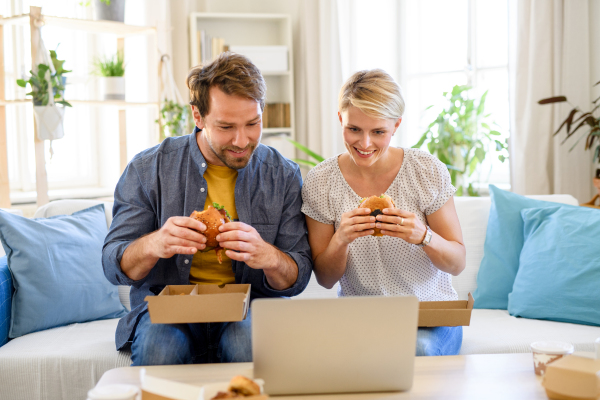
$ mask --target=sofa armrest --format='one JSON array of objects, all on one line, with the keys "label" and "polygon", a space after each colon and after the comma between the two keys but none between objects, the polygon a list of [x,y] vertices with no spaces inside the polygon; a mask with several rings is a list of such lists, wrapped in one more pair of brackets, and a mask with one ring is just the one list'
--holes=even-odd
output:
[{"label": "sofa armrest", "polygon": [[8,341],[8,337],[10,326],[10,320],[13,288],[12,277],[7,264],[7,256],[0,257],[0,347],[4,345]]}]

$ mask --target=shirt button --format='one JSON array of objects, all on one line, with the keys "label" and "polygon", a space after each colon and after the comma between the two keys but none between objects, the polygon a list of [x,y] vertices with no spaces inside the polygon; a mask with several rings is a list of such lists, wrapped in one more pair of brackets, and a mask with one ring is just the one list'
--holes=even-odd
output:
[{"label": "shirt button", "polygon": [[201,164],[202,167],[206,167],[206,164],[204,163]]},{"label": "shirt button", "polygon": [[201,188],[200,191],[203,192],[206,190],[203,188]]},{"label": "shirt button", "polygon": [[185,264],[189,264],[189,260],[187,259],[185,259],[184,262]]}]

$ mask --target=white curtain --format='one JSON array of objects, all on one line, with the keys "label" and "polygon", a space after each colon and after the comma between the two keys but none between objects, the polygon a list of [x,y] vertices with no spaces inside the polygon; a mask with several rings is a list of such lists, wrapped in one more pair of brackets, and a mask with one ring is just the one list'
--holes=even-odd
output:
[{"label": "white curtain", "polygon": [[[514,127],[511,142],[512,182],[513,190],[521,194],[541,194],[564,193],[573,195],[582,203],[592,198],[592,152],[584,150],[584,145],[582,141],[569,153],[577,138],[570,138],[564,145],[560,144],[564,137],[564,132],[552,138],[553,134],[574,106],[588,112],[591,104],[590,51],[589,0],[517,0],[512,3],[516,8],[517,23],[515,40],[516,44],[516,55],[513,72],[512,114]],[[537,100],[557,95],[565,95],[571,104],[539,105]],[[583,127],[577,135],[585,134]]]},{"label": "white curtain", "polygon": [[331,157],[345,151],[339,122],[337,114],[337,97],[343,81],[342,68],[342,58],[340,46],[338,5],[336,0],[307,0],[302,2],[302,7],[300,21],[300,57],[301,67],[297,75],[296,92],[297,106],[296,110],[297,132],[297,140],[325,158]]}]

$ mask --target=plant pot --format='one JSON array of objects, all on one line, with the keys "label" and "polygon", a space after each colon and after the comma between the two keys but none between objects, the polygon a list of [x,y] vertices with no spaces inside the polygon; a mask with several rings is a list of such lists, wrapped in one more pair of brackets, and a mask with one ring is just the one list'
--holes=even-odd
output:
[{"label": "plant pot", "polygon": [[125,100],[125,77],[101,77],[101,88],[102,98],[105,100]]},{"label": "plant pot", "polygon": [[600,193],[600,178],[594,178],[593,181],[593,183],[598,192],[599,195]]},{"label": "plant pot", "polygon": [[34,111],[37,127],[37,135],[39,140],[54,140],[61,139],[64,135],[63,121],[64,119],[65,107],[59,105],[45,106],[34,106]]},{"label": "plant pot", "polygon": [[108,5],[103,2],[99,0],[93,0],[94,20],[108,20],[113,21],[124,22],[124,18],[125,0],[110,0],[110,4]]}]

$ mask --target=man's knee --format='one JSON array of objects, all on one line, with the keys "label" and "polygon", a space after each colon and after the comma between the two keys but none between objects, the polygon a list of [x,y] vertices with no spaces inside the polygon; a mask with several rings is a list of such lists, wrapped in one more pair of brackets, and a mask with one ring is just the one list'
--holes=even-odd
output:
[{"label": "man's knee", "polygon": [[132,345],[132,356],[133,366],[150,365],[164,365],[187,364],[192,363],[193,355],[193,344],[187,326],[182,324],[170,325],[172,324],[150,324],[144,331],[137,334]]}]

